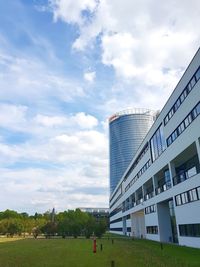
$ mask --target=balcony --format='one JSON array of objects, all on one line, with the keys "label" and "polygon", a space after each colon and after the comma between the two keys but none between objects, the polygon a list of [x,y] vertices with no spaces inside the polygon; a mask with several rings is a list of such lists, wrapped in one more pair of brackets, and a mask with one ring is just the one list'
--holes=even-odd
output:
[{"label": "balcony", "polygon": [[144,197],[144,201],[145,201],[153,197],[154,197],[154,191],[152,191],[150,192],[145,194]]},{"label": "balcony", "polygon": [[138,205],[142,203],[143,203],[143,198],[139,198],[141,199],[136,200],[136,205]]},{"label": "balcony", "polygon": [[160,183],[160,185],[159,186],[155,188],[155,194],[157,195],[171,188],[171,182],[169,181],[165,181],[165,179],[163,179],[159,181]]},{"label": "balcony", "polygon": [[188,169],[182,170],[181,173],[180,173],[177,175],[173,177],[173,184],[174,186],[185,181],[186,180],[198,174],[199,172],[199,166],[196,165]]}]

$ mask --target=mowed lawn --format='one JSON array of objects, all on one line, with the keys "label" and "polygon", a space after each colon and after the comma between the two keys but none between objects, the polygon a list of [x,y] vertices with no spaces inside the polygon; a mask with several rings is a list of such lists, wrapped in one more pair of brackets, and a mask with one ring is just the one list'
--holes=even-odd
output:
[{"label": "mowed lawn", "polygon": [[[134,267],[150,266],[155,267],[160,266],[165,267],[185,267],[200,266],[200,250],[172,245],[163,245],[163,249],[162,251],[159,243],[145,240],[115,239],[113,245],[111,239],[105,239],[97,240],[97,252],[95,255],[92,250],[93,244],[93,240],[81,239],[40,239],[36,240],[32,239],[24,239],[19,240],[3,238],[0,241],[0,267],[54,267],[107,267],[111,267],[111,261],[114,260],[114,267]],[[103,247],[103,251],[100,251],[100,247],[101,243]]]}]

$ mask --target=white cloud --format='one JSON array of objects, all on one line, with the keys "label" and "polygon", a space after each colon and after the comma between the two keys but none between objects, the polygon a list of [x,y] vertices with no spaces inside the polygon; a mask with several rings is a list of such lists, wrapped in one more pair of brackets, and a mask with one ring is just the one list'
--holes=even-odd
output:
[{"label": "white cloud", "polygon": [[63,116],[49,116],[38,114],[34,119],[35,122],[42,125],[46,127],[51,127],[55,126],[64,125],[65,121],[66,123],[66,118]]},{"label": "white cloud", "polygon": [[2,54],[0,48],[0,71],[1,69],[0,78],[0,100],[5,101],[9,101],[11,96],[17,100],[29,102],[35,102],[39,105],[40,101],[43,104],[46,99],[52,98],[60,100],[67,102],[71,102],[73,100],[78,97],[85,97],[85,93],[84,90],[77,81],[74,80],[69,77],[65,77],[57,73],[46,65],[41,60],[26,56],[20,57],[8,56],[8,52]]},{"label": "white cloud", "polygon": [[[103,165],[104,168],[104,173],[105,174],[107,166],[108,153],[107,149],[108,145],[106,136],[103,134],[96,131],[83,131],[75,132],[75,131],[71,134],[64,134],[56,136],[46,139],[38,140],[40,141],[34,140],[21,144],[0,144],[0,152],[1,162],[5,164],[10,164],[24,162],[29,165],[35,163],[43,165],[49,164],[66,166],[64,167],[75,165],[78,171],[80,166],[89,166],[90,171],[94,172],[93,168],[96,166],[97,170],[99,165],[101,170]],[[99,173],[99,176],[104,175]]]},{"label": "white cloud", "polygon": [[[4,144],[1,137],[0,150],[1,173],[0,182],[2,193],[0,197],[1,209],[11,208],[18,210],[34,211],[44,211],[54,206],[60,210],[86,205],[93,199],[92,206],[107,206],[108,196],[108,172],[107,168],[108,156],[108,147],[107,138],[104,134],[94,130],[89,130],[97,125],[97,119],[93,116],[82,113],[78,113],[67,117],[61,116],[56,116],[38,115],[32,118],[27,116],[27,108],[18,107],[22,112],[23,116],[17,116],[19,125],[18,131],[27,131],[29,127],[34,134],[32,138],[24,143],[16,144]],[[9,123],[5,125],[6,129],[10,129],[13,122],[11,119]],[[7,105],[8,110],[17,110],[17,107]],[[20,166],[22,163],[22,167],[12,169],[12,166]],[[36,128],[38,134],[36,135]]]},{"label": "white cloud", "polygon": [[64,129],[62,130],[71,128],[74,129],[91,129],[98,125],[98,121],[94,116],[87,114],[86,114],[83,112],[79,112],[79,113],[62,116],[50,116],[39,114],[34,118],[33,117],[33,121],[37,124],[41,125],[45,127],[60,127],[60,131],[62,129]]},{"label": "white cloud", "polygon": [[18,105],[14,105],[10,104],[0,103],[0,123],[1,127],[9,128],[10,126],[14,127],[15,124],[15,127],[20,127],[20,125],[26,121],[26,118],[27,106]]},{"label": "white cloud", "polygon": [[[82,206],[88,206],[88,202],[93,206],[107,206],[108,200],[107,145],[107,141],[104,135],[94,131],[84,131],[75,133],[72,135],[61,135],[49,140],[42,144],[8,145],[0,145],[0,155],[5,160],[4,165],[22,162],[28,164],[26,168],[21,169],[1,168],[0,186],[2,191],[0,198],[1,209],[12,208],[20,211],[22,208],[27,211],[44,211],[50,208],[55,207],[60,210]],[[34,167],[34,168],[29,167],[29,162],[34,165],[39,163],[41,168]],[[48,164],[48,169],[42,167]],[[6,203],[2,200],[7,199]]]},{"label": "white cloud", "polygon": [[[79,29],[79,35],[71,47],[84,52],[87,51],[88,47],[93,49],[97,38],[101,45],[101,59],[103,64],[114,69],[121,86],[117,86],[117,79],[115,86],[119,89],[128,91],[129,95],[138,95],[136,103],[142,106],[146,101],[141,98],[144,94],[139,92],[139,88],[146,92],[147,99],[153,99],[148,105],[152,108],[161,108],[165,101],[164,96],[168,97],[187,65],[198,48],[200,35],[198,28],[193,25],[200,25],[200,3],[198,0],[186,1],[177,0],[179,1],[170,0],[166,3],[151,0],[146,2],[138,0],[127,0],[123,1],[119,0],[111,1],[100,0],[97,5],[90,5],[90,11],[92,16],[85,16],[83,21],[81,16],[87,9],[85,4],[79,5],[78,2],[71,7],[67,4],[71,1],[56,1],[52,0],[51,3],[56,2],[56,8],[51,9],[56,17],[68,23],[73,22],[70,18],[70,9],[78,15],[74,17],[73,24],[77,25]],[[119,103],[118,110],[122,100],[129,102],[129,98],[125,97],[120,98],[114,90],[112,96]],[[160,102],[161,91],[164,92],[162,100]],[[131,101],[131,106],[135,105],[135,101]],[[150,92],[150,88],[154,88],[154,90]],[[131,82],[134,89],[130,87]]]},{"label": "white cloud", "polygon": [[98,121],[95,117],[88,114],[88,115],[83,112],[79,112],[81,113],[78,113],[72,117],[71,118],[71,119],[74,123],[78,125],[83,129],[91,129],[98,125]]},{"label": "white cloud", "polygon": [[83,24],[84,22],[84,17],[82,12],[84,11],[93,12],[97,4],[97,0],[75,0],[77,1],[71,0],[49,0],[49,4],[52,9],[53,9],[54,13],[54,18],[56,21],[59,17],[60,18],[66,22],[69,23],[76,23]]},{"label": "white cloud", "polygon": [[94,82],[96,76],[96,72],[92,71],[94,72],[85,72],[84,75],[84,79],[89,82],[92,83]]}]

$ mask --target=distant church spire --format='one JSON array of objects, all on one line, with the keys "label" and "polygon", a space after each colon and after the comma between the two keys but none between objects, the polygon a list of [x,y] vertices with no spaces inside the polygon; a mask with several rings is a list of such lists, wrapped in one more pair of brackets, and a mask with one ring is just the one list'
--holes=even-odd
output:
[{"label": "distant church spire", "polygon": [[53,208],[51,214],[51,222],[53,222],[54,224],[55,220],[55,208]]}]

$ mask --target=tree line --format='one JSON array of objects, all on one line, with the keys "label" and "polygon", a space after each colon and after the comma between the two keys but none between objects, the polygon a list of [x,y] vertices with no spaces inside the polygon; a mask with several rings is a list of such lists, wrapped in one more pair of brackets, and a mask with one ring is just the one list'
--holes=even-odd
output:
[{"label": "tree line", "polygon": [[107,223],[107,219],[103,217],[97,218],[88,213],[83,212],[79,209],[75,210],[70,210],[62,212],[56,214],[53,212],[46,212],[42,214],[37,213],[29,216],[26,212],[21,213],[11,210],[6,210],[0,213],[0,234],[9,236],[13,237],[15,235],[33,235],[36,239],[39,235],[43,235],[47,238],[49,238],[56,235],[61,236],[64,238],[72,235],[75,239],[79,236],[84,236],[89,239],[93,235],[94,235],[100,238],[105,232],[108,226]]}]

